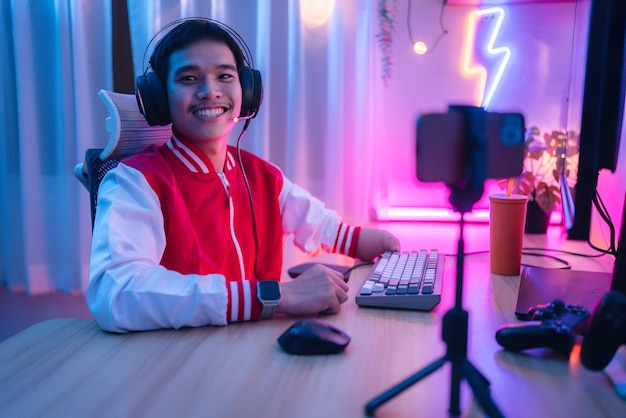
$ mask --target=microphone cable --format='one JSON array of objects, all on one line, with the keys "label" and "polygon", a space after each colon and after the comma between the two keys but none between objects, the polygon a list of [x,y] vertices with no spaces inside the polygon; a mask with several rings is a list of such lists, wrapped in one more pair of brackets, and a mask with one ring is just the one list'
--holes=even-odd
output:
[{"label": "microphone cable", "polygon": [[242,138],[244,134],[247,130],[250,123],[250,117],[245,120],[244,126],[237,139],[236,146],[238,162],[240,167],[246,188],[248,197],[251,215],[252,224],[254,241],[255,246],[254,269],[254,274],[256,279],[258,277],[257,270],[257,262],[259,254],[259,242],[257,233],[257,229],[255,215],[251,190],[246,172],[243,163],[241,155],[241,150],[240,143]]}]

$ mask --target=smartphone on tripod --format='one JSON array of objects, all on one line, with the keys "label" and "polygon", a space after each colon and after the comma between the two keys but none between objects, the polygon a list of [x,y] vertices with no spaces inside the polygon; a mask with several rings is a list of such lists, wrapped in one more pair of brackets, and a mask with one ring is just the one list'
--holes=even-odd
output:
[{"label": "smartphone on tripod", "polygon": [[[464,178],[465,174],[466,159],[471,151],[466,143],[467,120],[465,115],[452,107],[447,113],[430,113],[419,116],[416,128],[416,164],[417,178],[423,182],[442,182],[448,184],[456,184]],[[483,111],[478,113],[481,115],[482,133],[486,138],[486,149],[480,151],[486,152],[486,178],[495,179],[514,177],[521,174],[524,155],[524,119],[521,113],[500,113]]]}]

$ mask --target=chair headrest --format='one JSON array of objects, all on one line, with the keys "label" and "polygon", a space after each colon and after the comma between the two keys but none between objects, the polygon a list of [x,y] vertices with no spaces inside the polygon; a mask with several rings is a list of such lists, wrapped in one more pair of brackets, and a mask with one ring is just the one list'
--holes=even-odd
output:
[{"label": "chair headrest", "polygon": [[113,92],[102,89],[98,94],[109,110],[110,116],[106,118],[107,131],[111,134],[107,145],[100,156],[103,161],[110,159],[118,159],[137,153],[152,145],[160,145],[168,141],[172,134],[171,125],[161,126],[150,126],[140,112],[134,95]]}]

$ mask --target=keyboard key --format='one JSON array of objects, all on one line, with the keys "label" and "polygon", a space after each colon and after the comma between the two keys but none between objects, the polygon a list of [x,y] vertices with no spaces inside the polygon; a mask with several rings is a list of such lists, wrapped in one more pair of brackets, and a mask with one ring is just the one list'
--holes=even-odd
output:
[{"label": "keyboard key", "polygon": [[362,287],[361,290],[360,294],[363,295],[367,295],[371,294],[373,290],[374,284],[373,282],[368,280]]}]

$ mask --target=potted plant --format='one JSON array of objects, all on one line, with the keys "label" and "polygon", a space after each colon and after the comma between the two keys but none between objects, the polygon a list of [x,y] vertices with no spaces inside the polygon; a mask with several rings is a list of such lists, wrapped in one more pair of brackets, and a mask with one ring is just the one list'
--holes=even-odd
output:
[{"label": "potted plant", "polygon": [[[522,174],[513,180],[510,192],[527,195],[529,199],[527,211],[526,233],[545,233],[552,211],[558,208],[561,202],[560,183],[564,180],[569,188],[574,187],[577,169],[579,148],[577,135],[571,131],[554,131],[541,133],[539,128],[532,126],[525,132],[525,155]],[[501,180],[500,185],[507,190],[510,186],[510,180]]]}]

